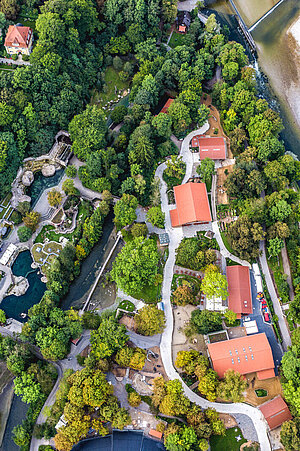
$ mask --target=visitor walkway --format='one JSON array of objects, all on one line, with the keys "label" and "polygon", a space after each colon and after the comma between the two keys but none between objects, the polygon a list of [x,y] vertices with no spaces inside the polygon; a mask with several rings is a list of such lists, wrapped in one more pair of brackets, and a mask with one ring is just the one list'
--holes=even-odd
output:
[{"label": "visitor walkway", "polygon": [[[164,304],[164,309],[166,321],[166,325],[162,336],[160,348],[162,359],[166,373],[171,380],[178,379],[181,381],[185,394],[191,401],[199,405],[203,408],[211,407],[222,413],[237,414],[247,415],[249,419],[249,424],[252,421],[257,433],[258,438],[260,445],[262,451],[270,451],[271,448],[267,433],[266,424],[260,411],[254,407],[242,403],[226,404],[216,402],[212,403],[192,392],[182,380],[174,367],[172,357],[173,315],[171,303],[171,287],[176,256],[176,250],[183,237],[182,227],[172,228],[169,213],[171,207],[168,203],[167,188],[162,176],[166,166],[163,162],[157,169],[155,175],[159,178],[161,183],[160,187],[162,211],[165,213],[165,228],[170,237],[169,251],[169,255],[164,268],[164,274],[162,288],[162,300]],[[203,133],[202,128],[189,134],[184,140],[180,154],[185,162],[187,171],[182,183],[185,183],[190,177],[193,164],[193,155],[189,150],[189,143],[192,137],[197,134]],[[222,244],[221,252],[226,250]],[[218,231],[217,238],[221,239]],[[216,225],[213,230],[217,230]]]}]

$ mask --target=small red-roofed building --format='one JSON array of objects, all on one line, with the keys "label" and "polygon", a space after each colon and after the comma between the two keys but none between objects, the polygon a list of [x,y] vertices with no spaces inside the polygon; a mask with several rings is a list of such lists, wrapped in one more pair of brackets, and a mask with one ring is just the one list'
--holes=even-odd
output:
[{"label": "small red-roofed building", "polygon": [[174,100],[173,98],[169,98],[163,107],[160,112],[163,113],[167,113],[170,106],[173,102]]},{"label": "small red-roofed building", "polygon": [[163,435],[162,433],[154,429],[150,429],[149,434],[149,436],[153,437],[159,440],[161,440]]},{"label": "small red-roofed building", "polygon": [[30,27],[26,27],[19,25],[10,25],[7,32],[4,45],[6,50],[8,54],[12,55],[21,53],[29,56],[32,50],[33,42],[33,31]]},{"label": "small red-roofed building", "polygon": [[226,270],[228,285],[228,308],[236,313],[238,319],[240,319],[242,315],[248,315],[253,313],[252,306],[252,300],[250,278],[250,272],[248,266],[234,265],[232,266],[227,266]]},{"label": "small red-roofed building", "polygon": [[213,368],[217,373],[220,378],[223,378],[226,371],[230,369],[238,372],[243,375],[256,372],[258,380],[263,380],[275,377],[274,367],[275,367],[271,348],[269,342],[265,333],[254,334],[256,335],[245,336],[237,338],[208,344],[208,350],[210,358],[212,362]]},{"label": "small red-roofed building", "polygon": [[174,192],[176,205],[176,209],[170,211],[170,214],[172,227],[176,227],[197,224],[204,224],[208,223],[212,220],[207,192],[205,183],[194,183],[190,182],[185,184],[174,187]]},{"label": "small red-roofed building", "polygon": [[200,160],[207,158],[214,160],[225,160],[227,155],[227,150],[226,139],[223,137],[211,137],[207,135],[196,135],[191,139],[191,144],[193,148],[199,148]]},{"label": "small red-roofed building", "polygon": [[264,416],[271,430],[272,430],[282,425],[286,421],[292,420],[292,416],[289,409],[287,405],[280,394],[274,398],[270,400],[259,406],[259,408]]},{"label": "small red-roofed building", "polygon": [[179,25],[178,30],[180,33],[185,33],[186,31],[186,26],[184,25]]}]

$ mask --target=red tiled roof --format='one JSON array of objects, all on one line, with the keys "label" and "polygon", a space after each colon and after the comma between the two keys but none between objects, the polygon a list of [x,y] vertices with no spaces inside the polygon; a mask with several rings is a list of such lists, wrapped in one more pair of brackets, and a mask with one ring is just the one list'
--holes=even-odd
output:
[{"label": "red tiled roof", "polygon": [[181,32],[185,33],[184,32],[186,31],[186,26],[180,25],[179,26],[178,31]]},{"label": "red tiled roof", "polygon": [[160,112],[163,113],[167,113],[167,111],[170,106],[174,100],[175,99],[169,98],[163,107]]},{"label": "red tiled roof", "polygon": [[292,416],[287,405],[283,399],[279,394],[278,396],[273,399],[266,402],[259,407],[265,418],[271,430],[276,428],[280,426],[283,422],[291,420]]},{"label": "red tiled roof", "polygon": [[200,159],[201,161],[205,158],[209,158],[214,160],[221,159],[226,159],[226,141],[224,137],[212,137],[205,135],[197,135],[192,138],[192,147],[199,147]]},{"label": "red tiled roof", "polygon": [[229,369],[233,369],[241,374],[246,374],[254,372],[259,372],[261,380],[273,377],[275,377],[274,368],[274,363],[271,348],[265,333],[259,333],[259,334],[237,338],[229,340],[208,344],[208,349],[213,365],[214,370],[218,373],[219,377],[224,377],[224,373]]},{"label": "red tiled roof", "polygon": [[186,224],[203,222],[207,222],[211,221],[211,216],[209,203],[205,183],[194,183],[190,182],[183,185],[175,186],[174,191],[176,205],[176,209],[170,211],[171,222],[173,227],[181,226]]},{"label": "red tiled roof", "polygon": [[229,301],[228,305],[229,309],[235,312],[239,318],[242,314],[251,314],[253,310],[252,309],[252,301],[250,281],[250,275],[249,268],[245,266],[235,265],[233,266],[227,266],[226,270],[227,274]]},{"label": "red tiled roof", "polygon": [[32,32],[32,29],[28,27],[19,26],[15,25],[10,25],[7,32],[5,40],[5,46],[9,47],[16,46],[14,47],[24,48],[28,48],[28,47]]},{"label": "red tiled roof", "polygon": [[163,435],[162,433],[154,429],[150,429],[149,434],[151,436],[156,438],[161,439]]}]

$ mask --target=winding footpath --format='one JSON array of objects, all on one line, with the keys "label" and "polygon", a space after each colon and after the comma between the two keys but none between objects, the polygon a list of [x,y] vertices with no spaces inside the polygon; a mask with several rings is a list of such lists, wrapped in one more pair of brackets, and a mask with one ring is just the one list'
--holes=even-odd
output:
[{"label": "winding footpath", "polygon": [[[271,448],[267,433],[266,424],[260,411],[256,408],[243,403],[222,403],[210,402],[191,391],[182,380],[174,367],[172,359],[173,312],[170,300],[171,296],[171,286],[175,262],[176,250],[183,237],[183,231],[181,227],[173,229],[171,225],[169,210],[175,207],[168,204],[167,187],[162,177],[164,171],[167,166],[163,162],[157,169],[155,174],[160,180],[161,207],[165,215],[165,228],[170,237],[169,251],[169,255],[164,268],[164,275],[162,289],[162,298],[166,320],[166,326],[162,336],[160,348],[164,367],[169,379],[177,379],[181,381],[185,394],[190,400],[205,409],[211,407],[220,413],[237,414],[243,414],[249,416],[249,422],[253,421],[261,448],[261,451],[270,451]],[[191,133],[183,140],[180,154],[186,164],[186,174],[182,183],[186,183],[192,174],[194,154],[189,151],[189,143],[193,136],[204,133],[209,128],[207,123],[202,128]],[[217,237],[222,241],[218,231]],[[214,232],[217,228],[213,225]],[[234,260],[233,256],[229,257]]]}]

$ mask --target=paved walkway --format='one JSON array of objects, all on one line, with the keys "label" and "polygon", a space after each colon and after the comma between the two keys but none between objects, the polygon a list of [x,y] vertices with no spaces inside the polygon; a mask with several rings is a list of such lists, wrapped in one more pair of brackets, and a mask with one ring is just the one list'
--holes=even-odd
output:
[{"label": "paved walkway", "polygon": [[30,64],[30,62],[28,61],[24,61],[21,59],[20,58],[16,61],[13,60],[8,58],[0,58],[0,63],[5,64],[13,65],[17,65],[22,66],[22,65],[29,66]]},{"label": "paved walkway", "polygon": [[287,282],[289,286],[289,297],[290,301],[293,301],[294,299],[294,291],[292,282],[292,278],[291,273],[290,264],[287,251],[286,245],[286,243],[282,249],[281,248],[281,253],[283,265],[284,272],[287,276]]},{"label": "paved walkway", "polygon": [[[164,275],[162,289],[162,298],[164,305],[164,309],[166,320],[166,326],[163,333],[160,347],[162,359],[166,373],[170,379],[180,379],[186,396],[193,402],[199,405],[203,408],[213,407],[219,412],[225,413],[246,415],[253,420],[260,445],[262,451],[270,451],[271,449],[266,428],[266,424],[261,413],[258,409],[242,403],[230,404],[212,403],[202,398],[190,390],[180,377],[173,365],[172,356],[173,315],[170,299],[171,297],[171,287],[175,262],[176,249],[183,237],[182,227],[172,228],[170,220],[168,199],[166,191],[167,187],[162,177],[163,172],[166,166],[163,162],[157,169],[155,175],[160,178],[161,184],[160,188],[162,209],[166,216],[165,223],[165,227],[170,237],[169,252],[169,256],[164,268]],[[192,137],[197,134],[203,133],[202,129],[191,133],[184,139],[181,151],[180,153],[186,163],[187,173],[182,183],[185,183],[189,178],[191,173],[193,162],[193,155],[189,150],[189,143]],[[219,229],[216,234],[220,240]]]},{"label": "paved walkway", "polygon": [[267,287],[273,304],[275,313],[278,317],[278,322],[281,333],[282,339],[283,340],[282,344],[284,351],[287,351],[289,345],[291,347],[291,339],[287,324],[276,292],[270,272],[266,257],[265,246],[265,241],[260,241],[260,248],[261,254],[259,258],[263,274],[264,274]]}]

